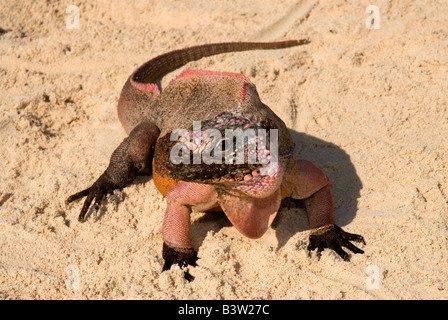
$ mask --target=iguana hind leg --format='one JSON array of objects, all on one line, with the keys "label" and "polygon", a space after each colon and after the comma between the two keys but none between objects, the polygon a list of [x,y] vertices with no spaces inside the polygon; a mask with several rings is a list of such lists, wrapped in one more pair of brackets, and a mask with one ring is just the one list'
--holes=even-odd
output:
[{"label": "iguana hind leg", "polygon": [[350,241],[360,242],[365,244],[364,238],[359,235],[347,233],[335,224],[333,202],[329,178],[310,161],[302,160],[297,160],[296,163],[292,163],[286,175],[283,193],[295,199],[300,199],[304,200],[311,231],[310,240],[308,247],[309,251],[317,249],[317,254],[319,258],[324,248],[329,248],[333,250],[346,261],[350,260],[349,255],[341,248],[344,247],[355,253],[363,253],[364,251],[353,245]]},{"label": "iguana hind leg", "polygon": [[130,184],[138,174],[151,174],[151,167],[153,155],[153,148],[160,132],[158,128],[153,124],[149,122],[142,122],[133,129],[127,138],[116,148],[111,157],[109,165],[103,174],[94,182],[92,186],[86,189],[72,195],[66,200],[67,204],[86,196],[84,204],[79,215],[78,220],[82,222],[92,202],[95,198],[94,207],[95,212],[99,209],[100,203],[105,195],[116,189],[120,189]]}]

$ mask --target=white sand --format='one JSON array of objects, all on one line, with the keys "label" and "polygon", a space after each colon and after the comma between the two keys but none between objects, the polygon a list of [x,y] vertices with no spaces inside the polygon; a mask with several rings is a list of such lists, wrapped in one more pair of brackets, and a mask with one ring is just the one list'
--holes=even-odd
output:
[{"label": "white sand", "polygon": [[[447,89],[448,83],[448,6],[446,1],[282,1],[271,2],[255,0],[239,1],[200,0],[134,1],[119,0],[88,3],[1,0],[0,5],[0,164],[0,298],[11,299],[401,299],[446,299],[448,295],[447,205],[448,131]],[[83,224],[76,222],[82,203],[78,201],[66,208],[64,202],[67,196],[90,185],[106,168],[111,153],[125,136],[116,115],[116,105],[122,85],[136,67],[157,54],[191,45],[222,41],[299,39],[307,36],[312,42],[307,46],[274,51],[260,51],[220,55],[189,64],[184,69],[201,69],[244,73],[256,84],[261,97],[293,129],[300,157],[312,160],[332,179],[337,223],[347,231],[363,234],[367,242],[364,255],[354,255],[348,264],[331,251],[325,250],[320,261],[307,257],[308,225],[303,209],[283,209],[268,232],[260,240],[250,240],[239,234],[223,215],[193,214],[193,245],[199,249],[199,266],[190,271],[197,278],[188,284],[176,268],[162,274],[162,245],[161,228],[165,204],[149,177],[140,177],[121,193],[123,200],[115,210],[109,198],[97,221],[91,217]],[[80,30],[67,30],[65,7],[76,3],[80,10]],[[366,6],[376,4],[380,10],[380,30],[366,29]],[[165,85],[179,70],[163,79]],[[79,288],[74,280],[79,274]]]}]

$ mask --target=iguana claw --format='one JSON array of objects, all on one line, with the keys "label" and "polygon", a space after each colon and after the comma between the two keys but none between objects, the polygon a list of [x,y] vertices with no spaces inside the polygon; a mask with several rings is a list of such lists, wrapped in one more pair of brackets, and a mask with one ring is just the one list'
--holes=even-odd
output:
[{"label": "iguana claw", "polygon": [[360,249],[353,245],[350,241],[360,242],[365,244],[364,238],[360,235],[348,233],[342,230],[338,225],[332,225],[327,227],[313,231],[310,236],[309,240],[309,244],[307,248],[309,252],[317,249],[317,255],[319,259],[322,251],[326,248],[329,248],[333,250],[346,261],[350,261],[350,256],[341,248],[344,247],[355,253],[364,253],[364,251]]},{"label": "iguana claw", "polygon": [[173,264],[177,264],[184,269],[184,276],[186,280],[191,281],[195,278],[185,269],[188,265],[193,266],[197,266],[196,262],[198,258],[197,253],[194,249],[190,248],[182,249],[175,249],[171,247],[164,242],[163,245],[163,250],[162,254],[165,261],[162,271],[169,270]]},{"label": "iguana claw", "polygon": [[86,214],[93,200],[95,199],[94,206],[94,213],[93,211],[94,217],[99,209],[100,204],[105,195],[116,189],[120,188],[114,184],[108,176],[107,172],[102,174],[92,186],[86,189],[72,195],[68,197],[66,201],[66,205],[76,200],[86,196],[84,204],[78,217],[78,221],[83,222]]}]

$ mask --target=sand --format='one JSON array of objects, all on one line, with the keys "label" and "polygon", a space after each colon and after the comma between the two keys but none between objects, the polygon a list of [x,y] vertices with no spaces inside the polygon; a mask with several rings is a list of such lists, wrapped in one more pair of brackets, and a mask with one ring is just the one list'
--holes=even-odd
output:
[{"label": "sand", "polygon": [[[0,2],[0,145],[0,299],[448,299],[447,197],[448,139],[448,6],[446,1],[421,0],[411,1],[258,1],[181,0],[151,1],[8,1]],[[150,58],[170,50],[203,43],[240,40],[259,41],[305,38],[312,40],[307,46],[279,50],[224,54],[191,63],[164,78],[163,85],[182,70],[197,69],[243,73],[256,84],[262,100],[274,110],[292,130],[299,157],[313,161],[331,178],[334,196],[336,223],[347,231],[361,234],[366,238],[365,255],[352,255],[351,262],[343,262],[333,251],[325,250],[320,260],[307,254],[309,230],[305,210],[298,208],[283,208],[266,234],[256,241],[241,236],[222,214],[193,213],[193,244],[199,253],[198,266],[189,270],[196,280],[186,283],[179,268],[162,273],[162,244],[161,227],[166,204],[149,177],[140,177],[131,185],[107,200],[96,219],[91,216],[84,224],[77,221],[82,202],[65,206],[65,199],[71,194],[89,186],[106,168],[111,153],[126,135],[117,118],[116,105],[122,85],[135,68]],[[366,7],[373,4],[379,8],[380,29],[368,29]],[[79,29],[67,29],[73,22],[65,9],[72,4],[79,7]]]}]

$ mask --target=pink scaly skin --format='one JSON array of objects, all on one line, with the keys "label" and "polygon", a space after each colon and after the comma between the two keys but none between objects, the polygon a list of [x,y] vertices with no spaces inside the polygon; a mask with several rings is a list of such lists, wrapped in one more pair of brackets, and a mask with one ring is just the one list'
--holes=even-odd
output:
[{"label": "pink scaly skin", "polygon": [[[120,189],[130,184],[138,174],[152,174],[155,185],[166,198],[167,206],[162,228],[164,265],[162,270],[167,270],[174,264],[196,266],[197,254],[192,247],[191,239],[190,212],[194,211],[223,210],[237,230],[247,237],[255,239],[261,237],[269,227],[277,214],[282,199],[289,197],[304,200],[311,230],[309,251],[317,249],[318,257],[325,248],[330,248],[347,261],[351,258],[341,247],[345,247],[355,253],[364,253],[349,241],[365,242],[362,236],[345,232],[335,224],[333,203],[329,180],[323,172],[308,160],[296,160],[293,152],[294,143],[284,122],[268,107],[261,102],[255,87],[247,77],[236,73],[189,70],[178,76],[163,91],[156,83],[168,72],[194,60],[220,53],[261,49],[277,49],[306,44],[307,40],[266,43],[251,43],[239,42],[202,45],[169,52],[155,58],[142,65],[129,77],[122,90],[118,104],[118,116],[124,128],[129,135],[113,153],[108,168],[92,186],[69,197],[67,203],[86,197],[78,221],[83,221],[93,200],[95,213],[105,195],[115,189]],[[190,152],[204,154],[211,144],[223,150],[228,148],[224,138],[204,135],[207,128],[219,131],[223,136],[226,130],[244,129],[265,130],[269,132],[273,129],[278,131],[278,143],[257,149],[244,145],[244,156],[255,153],[259,157],[256,163],[249,162],[246,157],[241,165],[226,162],[193,164],[181,163],[174,164],[170,156],[175,144],[183,143]],[[194,140],[170,139],[172,132],[189,127],[188,136]],[[205,126],[197,137],[192,128],[193,121],[199,121]],[[275,150],[279,154],[278,163],[268,161]],[[192,277],[186,270],[185,278],[192,281]],[[257,143],[263,140],[257,136]],[[230,150],[235,153],[239,150]]]}]

